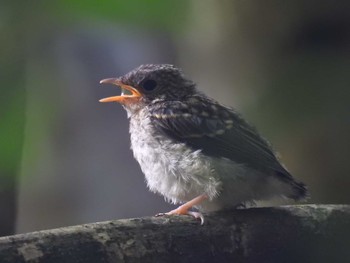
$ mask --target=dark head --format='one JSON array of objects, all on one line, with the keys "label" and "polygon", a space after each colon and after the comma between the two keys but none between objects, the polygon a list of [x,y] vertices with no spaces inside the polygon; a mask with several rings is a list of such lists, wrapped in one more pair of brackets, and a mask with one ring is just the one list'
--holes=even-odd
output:
[{"label": "dark head", "polygon": [[[147,65],[142,65],[123,76],[118,78],[102,79],[100,83],[110,83],[121,87],[123,91],[121,95],[107,98],[100,100],[102,102],[109,102],[113,101],[121,103],[129,110],[143,107],[157,100],[181,100],[185,97],[194,93],[195,93],[195,86],[193,82],[185,78],[181,70],[169,64],[145,64]],[[131,94],[126,94],[125,90],[131,92]]]}]

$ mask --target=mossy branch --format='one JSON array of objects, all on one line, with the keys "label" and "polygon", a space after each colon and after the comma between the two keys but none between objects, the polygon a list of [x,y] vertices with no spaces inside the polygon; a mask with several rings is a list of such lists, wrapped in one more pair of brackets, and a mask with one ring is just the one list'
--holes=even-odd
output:
[{"label": "mossy branch", "polygon": [[51,262],[82,262],[86,263],[109,262],[350,262],[350,205],[296,205],[276,207],[244,209],[217,213],[206,214],[206,223],[202,226],[191,217],[183,216],[151,217],[120,220],[67,227],[0,238],[0,262]]}]

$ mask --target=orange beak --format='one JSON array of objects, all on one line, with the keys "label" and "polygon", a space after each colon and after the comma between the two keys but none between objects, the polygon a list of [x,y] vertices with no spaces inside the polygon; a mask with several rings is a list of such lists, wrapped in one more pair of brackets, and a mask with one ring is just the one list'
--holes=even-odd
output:
[{"label": "orange beak", "polygon": [[109,79],[104,79],[100,81],[101,84],[110,83],[108,84],[113,84],[119,86],[123,89],[127,90],[131,92],[131,95],[129,95],[123,94],[119,96],[114,96],[101,99],[100,102],[118,102],[123,104],[124,103],[131,100],[138,99],[141,97],[141,93],[138,90],[131,86],[125,84],[121,82],[121,80],[117,78],[107,78]]}]

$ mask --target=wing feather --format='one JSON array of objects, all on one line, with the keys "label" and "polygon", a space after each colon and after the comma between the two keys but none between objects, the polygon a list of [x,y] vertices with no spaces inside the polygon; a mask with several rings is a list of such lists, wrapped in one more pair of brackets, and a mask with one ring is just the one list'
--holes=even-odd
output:
[{"label": "wing feather", "polygon": [[155,127],[160,133],[164,133],[174,139],[185,143],[194,149],[201,150],[206,154],[210,156],[221,157],[227,158],[233,161],[264,171],[275,171],[290,176],[283,166],[281,165],[268,142],[258,135],[254,128],[241,118],[234,110],[221,105],[212,100],[206,98],[198,97],[185,102],[176,101],[161,103],[152,108],[151,117]]}]

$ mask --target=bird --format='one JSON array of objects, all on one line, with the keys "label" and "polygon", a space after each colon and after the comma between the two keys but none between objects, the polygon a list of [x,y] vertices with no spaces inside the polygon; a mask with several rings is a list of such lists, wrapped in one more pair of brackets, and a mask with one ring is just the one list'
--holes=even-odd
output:
[{"label": "bird", "polygon": [[119,102],[127,112],[132,152],[145,176],[148,188],[153,192],[164,196],[166,201],[179,205],[176,209],[156,215],[190,215],[204,223],[203,213],[243,207],[253,204],[257,201],[278,198],[292,199],[296,201],[303,200],[308,197],[308,191],[305,184],[293,178],[289,171],[280,161],[270,143],[260,135],[254,126],[250,124],[233,108],[222,105],[199,90],[196,83],[186,77],[181,69],[169,64],[144,64],[117,78],[102,79],[100,83],[114,84],[122,89],[121,95],[104,98],[99,102]]}]

